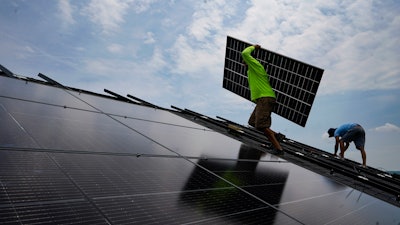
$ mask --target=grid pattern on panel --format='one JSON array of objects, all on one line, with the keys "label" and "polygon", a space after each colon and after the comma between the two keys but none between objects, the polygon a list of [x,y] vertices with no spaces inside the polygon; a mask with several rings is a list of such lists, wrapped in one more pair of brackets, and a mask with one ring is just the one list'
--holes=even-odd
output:
[{"label": "grid pattern on panel", "polygon": [[[371,188],[358,176],[367,170],[357,171],[358,180],[337,171],[344,169],[353,176],[354,165],[346,161],[328,157],[329,153],[324,152],[322,157],[317,149],[295,142],[282,142],[289,154],[285,154],[285,160],[279,160],[259,145],[265,141],[263,134],[252,131],[256,138],[250,139],[248,134],[238,135],[227,129],[228,125],[189,110],[177,113],[180,117],[175,117],[166,110],[148,110],[143,106],[129,105],[129,113],[123,119],[124,111],[119,101],[101,102],[99,109],[112,108],[118,109],[117,114],[108,114],[120,120],[112,120],[96,111],[63,107],[45,101],[52,93],[44,92],[40,97],[41,89],[34,89],[29,93],[38,98],[29,102],[36,104],[17,104],[19,100],[13,97],[14,103],[0,97],[0,121],[7,121],[1,125],[0,140],[0,224],[203,224],[323,224],[340,222],[353,225],[357,221],[375,221],[386,224],[382,219],[370,220],[380,214],[392,221],[398,221],[398,209],[363,194]],[[340,183],[346,179],[347,184],[352,182],[354,186],[360,186],[363,192],[356,192]],[[316,167],[317,173],[306,171],[290,162],[295,162],[306,168]],[[319,176],[334,172],[332,176],[345,178],[337,180]],[[329,165],[328,169],[317,168],[319,164]],[[236,78],[241,82],[248,82],[244,76]],[[71,97],[66,92],[65,103]],[[47,130],[40,124],[49,124]],[[66,124],[53,122],[65,120]],[[381,192],[382,188],[370,191]],[[252,130],[240,126],[244,131]],[[40,109],[40,116],[34,111]],[[12,90],[22,90],[16,86]],[[307,154],[296,156],[298,152]],[[90,103],[98,102],[91,98]],[[0,87],[0,94],[5,91]],[[47,104],[34,105],[42,102]]]},{"label": "grid pattern on panel", "polygon": [[73,183],[63,174],[46,153],[34,152],[15,152],[2,150],[0,153],[0,224],[102,224],[106,224],[104,218],[93,205],[89,203]]},{"label": "grid pattern on panel", "polygon": [[[96,204],[113,224],[149,224],[162,222],[164,224],[183,224],[188,223],[199,224],[203,223],[216,224],[225,224],[229,223],[236,224],[243,224],[243,218],[249,224],[258,224],[262,223],[261,217],[265,221],[268,219],[273,221],[273,218],[280,212],[275,209],[266,206],[260,202],[233,188],[225,189],[215,189],[193,191],[174,193],[155,193],[144,195],[137,195],[120,198],[100,198],[94,200]],[[252,217],[246,216],[250,210],[252,213]]]},{"label": "grid pattern on panel", "polygon": [[[279,212],[254,198],[224,182],[208,172],[195,166],[180,158],[146,157],[115,157],[106,155],[50,153],[21,151],[21,152],[2,150],[0,154],[0,224],[12,224],[17,222],[23,224],[45,223],[58,224],[107,224],[107,220],[113,224],[143,224],[163,222],[167,224],[179,224],[193,222],[209,222],[215,224],[231,221],[241,223],[244,218],[247,223],[256,223],[272,218]],[[250,217],[248,211],[256,211],[260,216]]]},{"label": "grid pattern on panel", "polygon": [[39,202],[58,201],[67,199],[72,200],[82,199],[83,197],[73,184],[62,174],[46,154],[42,153],[20,152],[9,152],[4,150],[0,152],[0,179],[1,183],[0,194],[0,207],[4,204],[38,203]]},{"label": "grid pattern on panel", "polygon": [[96,224],[100,225],[104,224],[108,224],[101,214],[90,204],[83,200],[82,201],[70,202],[53,202],[34,204],[17,204],[12,207],[0,207],[0,224]]},{"label": "grid pattern on panel", "polygon": [[[321,80],[324,70],[265,49],[260,49],[253,52],[253,57],[260,61],[269,75],[270,82],[276,94],[278,104],[274,111],[277,114],[301,126],[305,126],[307,120]],[[247,79],[247,71],[240,53],[247,47],[251,45],[250,44],[228,36],[227,40],[225,62],[224,70],[223,87],[228,90],[250,101],[250,92]]]}]

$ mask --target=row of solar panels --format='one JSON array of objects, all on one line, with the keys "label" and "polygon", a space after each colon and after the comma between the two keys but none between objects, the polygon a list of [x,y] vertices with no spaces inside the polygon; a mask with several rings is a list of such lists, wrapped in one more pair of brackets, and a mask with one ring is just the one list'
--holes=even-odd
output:
[{"label": "row of solar panels", "polygon": [[330,154],[284,137],[280,139],[287,152],[282,159],[269,154],[269,143],[260,132],[221,117],[211,118],[193,111],[173,106],[168,110],[130,95],[124,96],[106,89],[106,94],[94,93],[65,86],[40,73],[40,77],[46,81],[13,75],[7,77],[0,77],[0,119],[2,123],[0,130],[0,224],[27,224],[42,223],[65,224],[152,224],[156,223],[179,224],[345,224],[393,224],[400,222],[398,193],[399,189],[399,180],[387,173],[371,168],[360,168],[358,163],[347,160],[343,161],[335,158]]},{"label": "row of solar panels", "polygon": [[[341,159],[328,152],[315,148],[287,138],[282,134],[276,134],[280,137],[281,144],[287,153],[284,159],[325,176],[327,176],[349,186],[391,203],[400,207],[400,177],[390,173],[371,167],[364,168],[357,162],[347,159]],[[203,125],[227,134],[241,141],[248,142],[253,142],[257,145],[262,147],[264,151],[269,152],[270,144],[263,134],[253,128],[241,125],[227,119],[220,117],[214,119],[187,109],[180,109],[177,107],[173,107],[188,118]]]},{"label": "row of solar panels", "polygon": [[[365,168],[360,167],[358,163],[350,160],[340,160],[329,153],[283,137],[282,143],[289,154],[284,158],[287,160],[296,164],[301,164],[301,166],[312,170],[325,176],[329,173],[329,177],[336,179],[347,185],[365,192],[396,205],[399,205],[400,197],[400,180],[391,174],[371,167]],[[162,108],[139,98],[129,95],[126,97],[112,91],[105,89],[105,92],[117,100],[170,111],[207,127],[218,130],[223,133],[245,142],[249,140],[259,146],[263,145],[262,150],[269,151],[267,146],[263,146],[268,142],[262,133],[252,128],[243,126],[227,119],[220,117],[214,119],[187,109],[181,109],[172,105],[172,110]],[[2,75],[43,83],[42,81],[31,78],[16,76],[7,69],[0,65]],[[61,84],[42,74],[38,76],[47,81],[46,84],[63,87]],[[80,92],[85,90],[79,90]]]}]

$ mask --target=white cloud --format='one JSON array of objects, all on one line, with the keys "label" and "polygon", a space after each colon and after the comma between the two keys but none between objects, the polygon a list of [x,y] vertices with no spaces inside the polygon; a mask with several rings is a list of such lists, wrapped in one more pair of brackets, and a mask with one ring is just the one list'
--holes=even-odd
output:
[{"label": "white cloud", "polygon": [[35,52],[30,46],[26,46],[23,48],[26,52],[30,53],[34,53]]},{"label": "white cloud", "polygon": [[[127,60],[103,58],[95,59],[89,59],[85,61],[85,68],[88,73],[102,76],[106,77],[112,75],[112,79],[132,79],[132,83],[137,78],[143,79],[143,77],[157,76],[167,65],[162,52],[160,49],[156,48],[153,52],[150,58],[145,58],[141,60]],[[122,46],[120,45],[114,44],[108,47],[109,51],[117,52],[122,51]]]},{"label": "white cloud", "polygon": [[159,48],[155,48],[153,52],[153,54],[151,60],[147,61],[145,67],[150,69],[150,71],[148,72],[155,74],[156,76],[159,72],[164,70],[164,69],[168,64],[165,58],[164,57],[162,50]]},{"label": "white cloud", "polygon": [[208,37],[211,36],[217,32],[222,29],[224,18],[231,16],[235,12],[234,8],[235,2],[231,0],[227,2],[223,0],[217,1],[210,1],[200,2],[200,4],[197,4],[198,7],[192,17],[192,23],[189,27],[189,34],[193,36],[198,40],[203,41]]},{"label": "white cloud", "polygon": [[385,125],[371,129],[372,130],[378,132],[400,132],[400,127],[397,126],[393,124],[389,123],[385,123]]},{"label": "white cloud", "polygon": [[328,138],[330,138],[328,133],[326,132],[324,132],[321,137],[323,138],[321,139],[328,140],[330,139]]},{"label": "white cloud", "polygon": [[70,4],[69,0],[60,0],[58,3],[58,8],[60,13],[59,15],[62,21],[63,26],[66,26],[71,25],[76,23],[75,18],[74,20],[73,15],[74,7]]},{"label": "white cloud", "polygon": [[109,52],[114,53],[121,53],[123,49],[123,46],[118,44],[112,43],[114,44],[109,45],[107,48]]},{"label": "white cloud", "polygon": [[146,34],[144,43],[147,44],[152,44],[156,42],[155,38],[154,37],[154,33],[150,32],[147,32]]},{"label": "white cloud", "polygon": [[169,104],[173,104],[175,95],[181,95],[181,93],[177,93],[177,86],[167,77],[163,71],[167,65],[161,50],[156,48],[150,57],[142,61],[114,59],[89,59],[84,62],[85,64],[81,73],[87,76],[81,76],[79,81],[77,83],[85,89],[102,93],[104,88],[111,90],[122,95],[130,94],[151,102],[162,107],[169,107]]},{"label": "white cloud", "polygon": [[97,25],[101,27],[103,34],[110,34],[119,30],[121,25],[125,22],[125,17],[128,13],[133,12],[138,14],[142,13],[151,8],[150,5],[158,0],[91,0],[89,4],[84,7],[81,12],[84,15],[89,17],[90,21]]},{"label": "white cloud", "polygon": [[159,0],[125,0],[125,2],[129,2],[131,8],[137,13],[141,13],[145,11],[150,9],[152,4],[158,1]]},{"label": "white cloud", "polygon": [[[385,15],[376,3],[365,1],[359,1],[341,10],[336,10],[338,14],[335,14],[333,18],[322,18],[329,23],[336,20],[335,24],[328,24],[327,28],[319,31],[321,33],[328,31],[330,37],[335,39],[325,39],[323,44],[329,47],[322,59],[323,65],[326,68],[320,94],[332,93],[349,90],[380,90],[395,89],[400,86],[400,69],[397,64],[400,59],[398,52],[400,43],[392,38],[399,35],[399,25],[400,16],[392,13],[390,9],[386,9]],[[321,44],[320,48],[325,49]]]},{"label": "white cloud", "polygon": [[124,15],[126,14],[129,7],[129,1],[117,0],[93,0],[82,10],[82,14],[87,15],[93,23],[97,24],[97,25],[101,26],[103,32],[107,34],[117,30],[120,24],[124,22]]},{"label": "white cloud", "polygon": [[175,64],[174,68],[172,68],[172,72],[180,74],[184,74],[187,76],[195,77],[207,75],[209,76],[211,71],[215,70],[215,63],[219,62],[221,57],[225,57],[221,53],[220,48],[216,48],[212,45],[208,46],[206,44],[202,45],[202,48],[197,48],[190,44],[190,39],[182,35],[176,41],[174,46],[171,50],[172,57]]},{"label": "white cloud", "polygon": [[318,94],[328,94],[351,90],[380,90],[395,89],[400,86],[400,68],[397,63],[400,61],[398,37],[400,33],[400,16],[394,8],[382,8],[386,5],[372,1],[356,1],[351,4],[344,4],[340,2],[324,1],[252,1],[246,12],[246,16],[239,25],[230,29],[235,37],[250,42],[257,42],[263,47],[325,69],[324,76]]}]

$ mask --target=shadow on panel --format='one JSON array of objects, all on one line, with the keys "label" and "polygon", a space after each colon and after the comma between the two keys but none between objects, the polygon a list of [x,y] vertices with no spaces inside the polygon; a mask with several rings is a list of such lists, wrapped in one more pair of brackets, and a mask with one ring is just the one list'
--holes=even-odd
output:
[{"label": "shadow on panel", "polygon": [[[210,211],[210,217],[224,217],[232,222],[241,224],[250,222],[248,217],[251,210],[251,218],[263,218],[261,222],[264,224],[273,224],[277,213],[280,213],[276,208],[271,206],[279,205],[282,193],[288,176],[288,172],[281,169],[275,169],[265,170],[258,167],[260,159],[265,153],[244,144],[242,144],[239,151],[238,160],[234,161],[226,160],[200,160],[197,162],[198,166],[194,168],[186,184],[180,197],[180,201],[187,206],[194,207],[203,212],[205,208],[214,207],[216,208]],[[204,171],[205,169],[217,175],[204,179]],[[201,179],[202,185],[198,184]],[[251,221],[252,223],[257,221]]]}]

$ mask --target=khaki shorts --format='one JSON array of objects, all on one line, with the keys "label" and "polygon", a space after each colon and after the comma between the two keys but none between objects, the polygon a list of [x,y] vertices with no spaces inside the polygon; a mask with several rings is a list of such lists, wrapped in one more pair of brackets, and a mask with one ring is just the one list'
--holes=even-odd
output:
[{"label": "khaki shorts", "polygon": [[249,119],[248,124],[254,127],[258,130],[263,131],[267,128],[270,128],[271,124],[271,113],[273,110],[276,104],[276,99],[272,97],[263,97],[256,100],[256,106],[251,115]]},{"label": "khaki shorts", "polygon": [[365,132],[363,128],[359,125],[357,125],[349,130],[347,133],[342,136],[341,140],[342,140],[349,143],[352,141],[354,141],[354,143],[357,148],[364,147],[365,145]]}]

